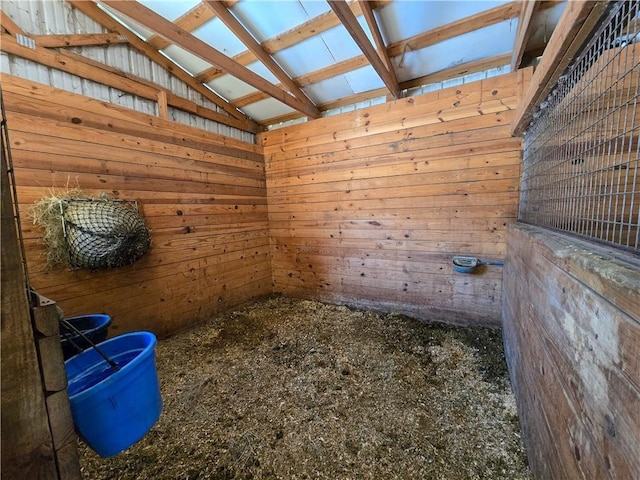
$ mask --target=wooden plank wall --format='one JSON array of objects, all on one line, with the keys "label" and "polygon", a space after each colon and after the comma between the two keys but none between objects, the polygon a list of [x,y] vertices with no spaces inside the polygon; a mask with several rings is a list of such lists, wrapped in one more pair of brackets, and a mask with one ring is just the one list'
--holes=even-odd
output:
[{"label": "wooden plank wall", "polygon": [[537,478],[598,479],[623,479],[640,478],[640,342],[640,262],[634,257],[525,224],[515,224],[508,228],[508,248],[503,287],[503,332],[510,375],[517,402],[530,464]]},{"label": "wooden plank wall", "polygon": [[505,253],[505,228],[516,219],[521,156],[521,140],[510,136],[511,117],[532,70],[528,69],[512,74],[484,80],[261,134],[259,140],[264,147],[271,232],[274,290],[283,294],[383,310],[399,311],[422,318],[442,317],[450,322],[500,324],[501,267],[481,267],[475,275],[454,273],[451,262],[454,255],[471,255],[486,260],[501,260]]},{"label": "wooden plank wall", "polygon": [[261,147],[234,140],[7,75],[2,80],[21,213],[25,220],[34,202],[56,191],[78,187],[90,194],[105,192],[111,197],[137,200],[152,232],[152,248],[142,259],[128,267],[96,272],[59,267],[52,270],[46,268],[40,229],[26,219],[23,224],[29,272],[33,288],[54,301],[69,315],[104,312],[112,316],[111,334],[148,329],[161,337],[231,306],[272,291],[263,152]]}]

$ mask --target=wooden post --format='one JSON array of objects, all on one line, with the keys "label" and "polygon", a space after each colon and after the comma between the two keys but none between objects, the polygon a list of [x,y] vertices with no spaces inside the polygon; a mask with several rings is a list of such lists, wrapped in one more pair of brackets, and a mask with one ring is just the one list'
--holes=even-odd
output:
[{"label": "wooden post", "polygon": [[58,479],[52,441],[33,332],[25,281],[9,183],[7,166],[3,148],[2,152],[1,189],[1,219],[2,223],[1,236],[1,377],[1,467],[3,477],[17,479]]},{"label": "wooden post", "polygon": [[1,470],[4,478],[19,479],[33,479],[70,480],[81,479],[75,434],[70,412],[66,378],[59,336],[57,312],[54,303],[43,299],[31,310],[26,283],[26,275],[21,261],[22,257],[15,218],[3,138],[1,180],[1,219],[2,223],[1,244],[1,389]]},{"label": "wooden post", "polygon": [[159,117],[164,120],[168,120],[168,115],[167,94],[165,90],[159,90],[157,94],[158,114]]}]

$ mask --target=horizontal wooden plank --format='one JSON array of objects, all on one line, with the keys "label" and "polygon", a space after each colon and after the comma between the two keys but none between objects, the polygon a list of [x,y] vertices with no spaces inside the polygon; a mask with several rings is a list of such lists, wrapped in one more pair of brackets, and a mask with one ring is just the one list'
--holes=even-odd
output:
[{"label": "horizontal wooden plank", "polygon": [[330,251],[333,256],[342,251],[346,256],[353,252],[357,252],[361,255],[377,258],[392,256],[401,258],[432,254],[435,253],[445,255],[463,254],[488,258],[503,258],[506,250],[506,243],[491,241],[479,243],[476,239],[460,236],[450,239],[445,238],[420,240],[410,239],[390,239],[367,241],[358,238],[354,239],[337,238],[307,237],[276,237],[272,238],[274,252],[280,250],[300,252],[315,252],[318,256]]},{"label": "horizontal wooden plank", "polygon": [[133,135],[179,145],[201,148],[205,150],[259,161],[263,152],[260,146],[177,123],[111,104],[12,76],[3,74],[3,92],[6,110],[29,114],[34,116],[54,119],[75,125],[80,124],[100,129]]},{"label": "horizontal wooden plank", "polygon": [[[185,165],[175,165],[171,167],[157,166],[163,159],[157,155],[139,154],[130,150],[110,148],[97,144],[73,142],[58,138],[27,134],[13,135],[15,148],[12,150],[15,167],[54,172],[65,172],[71,176],[78,173],[99,174],[127,177],[138,177],[144,179],[160,179],[191,182],[226,183],[230,185],[240,185],[265,188],[265,179],[253,175],[245,176],[222,173],[216,168],[210,169]],[[101,151],[106,153],[90,153]]]},{"label": "horizontal wooden plank", "polygon": [[506,206],[517,211],[517,201],[519,193],[517,191],[501,192],[455,193],[440,195],[436,192],[424,191],[422,193],[409,197],[402,196],[387,198],[376,197],[357,200],[350,198],[332,198],[325,201],[288,203],[282,201],[276,202],[272,201],[269,206],[269,214],[315,212],[323,217],[332,215],[336,212],[343,212],[343,216],[352,211],[354,217],[361,218],[382,213],[388,210],[392,212],[406,211],[415,214],[417,209],[428,215],[432,208],[440,212],[448,212],[453,217],[474,207]]},{"label": "horizontal wooden plank", "polygon": [[[143,191],[121,188],[107,191],[109,198],[117,198],[125,200],[137,199],[141,202],[143,207],[147,204],[161,204],[168,203],[184,205],[228,205],[232,206],[249,205],[266,205],[266,197],[259,197],[244,195],[230,195],[203,193],[181,192]],[[77,187],[75,182],[71,181],[66,184],[52,187],[34,186],[17,186],[18,196],[21,206],[25,205],[29,207],[35,202],[52,194],[61,195],[68,193],[69,189]],[[105,191],[105,188],[87,188],[85,194],[96,196]]]},{"label": "horizontal wooden plank", "polygon": [[266,193],[264,188],[245,186],[238,186],[221,183],[198,182],[192,181],[161,179],[157,178],[152,181],[148,178],[105,174],[89,174],[77,172],[75,173],[38,170],[23,168],[16,171],[16,181],[25,186],[40,186],[46,189],[61,186],[77,187],[81,189],[92,189],[104,191],[111,191],[124,189],[139,191],[155,191],[159,189],[168,192],[193,192],[212,195],[218,194],[262,197]]},{"label": "horizontal wooden plank", "polygon": [[458,110],[454,116],[478,114],[484,103],[488,106],[493,102],[501,101],[506,104],[512,102],[511,98],[516,96],[516,74],[511,74],[481,81],[444,89],[413,97],[406,98],[333,117],[315,120],[312,136],[304,125],[296,125],[288,128],[284,131],[275,130],[270,132],[265,132],[259,135],[260,142],[265,148],[265,153],[271,153],[271,144],[288,147],[310,139],[315,145],[328,135],[339,135],[343,132],[350,130],[372,133],[383,130],[385,125],[389,125],[388,130],[394,130],[391,125],[406,127],[410,126],[405,119],[413,117],[423,117],[423,123],[430,122],[429,118],[445,118]]},{"label": "horizontal wooden plank", "polygon": [[[589,288],[566,269],[564,262],[574,263],[581,254],[573,250],[574,242],[557,235],[527,226],[510,228],[509,274],[515,270],[519,277],[509,278],[509,285],[520,284],[527,299],[527,318],[509,317],[507,322],[514,323],[512,329],[529,329],[533,340],[523,353],[528,356],[537,343],[543,348],[540,352],[556,374],[558,388],[550,389],[547,384],[540,393],[545,399],[542,407],[555,425],[563,420],[559,417],[570,416],[575,428],[566,431],[575,449],[559,454],[554,450],[544,449],[541,460],[559,455],[561,460],[580,470],[579,478],[597,478],[610,475],[614,478],[634,478],[639,475],[637,461],[640,445],[627,439],[636,437],[640,427],[634,405],[640,393],[640,363],[635,353],[640,342],[640,324],[601,295],[600,287]],[[604,275],[602,269],[594,268],[590,278],[600,276],[603,284],[619,270],[623,277],[625,268],[616,261],[614,256],[614,261],[607,267]],[[603,266],[607,261],[585,252],[589,264]],[[560,410],[557,405],[558,396],[566,398],[567,406]],[[523,384],[518,391],[519,395],[531,395]],[[535,418],[531,419],[533,429],[539,430],[539,420]],[[640,281],[636,271],[635,277],[636,283]],[[510,302],[522,301],[510,297]]]},{"label": "horizontal wooden plank", "polygon": [[[509,130],[504,123],[512,116],[510,112],[503,112],[498,115],[500,121],[496,122],[492,115],[477,117],[471,130],[462,128],[460,120],[449,122],[448,129],[435,128],[431,125],[419,126],[396,130],[389,132],[311,146],[301,146],[294,148],[282,148],[265,155],[267,166],[274,171],[287,165],[283,163],[278,164],[279,161],[294,161],[307,159],[313,163],[321,163],[329,154],[338,155],[338,159],[364,158],[368,155],[396,154],[413,150],[418,150],[442,147],[449,147],[482,141],[503,141],[510,138]],[[522,139],[511,139],[512,145],[521,145]]]},{"label": "horizontal wooden plank", "polygon": [[267,229],[259,231],[252,231],[236,233],[227,233],[220,235],[205,235],[197,236],[193,234],[183,235],[159,239],[152,234],[152,244],[148,253],[135,264],[117,269],[100,270],[96,272],[84,269],[70,271],[64,266],[50,268],[46,264],[44,247],[39,238],[25,240],[25,249],[29,258],[29,271],[38,275],[38,285],[45,287],[55,286],[61,287],[78,282],[86,285],[92,281],[103,281],[108,282],[107,277],[124,275],[142,280],[144,276],[151,278],[156,275],[155,266],[178,264],[176,268],[189,261],[212,259],[211,261],[220,261],[221,255],[231,258],[235,254],[238,258],[244,255],[259,255],[261,248],[270,245]]},{"label": "horizontal wooden plank", "polygon": [[[294,204],[279,205],[279,209],[270,209],[269,216],[272,226],[277,222],[292,221],[337,221],[348,222],[353,221],[384,222],[388,220],[394,221],[403,218],[408,220],[416,218],[426,221],[437,219],[471,219],[502,218],[509,219],[517,216],[517,210],[513,204],[498,204],[487,200],[487,205],[465,204],[464,208],[452,209],[451,203],[444,206],[434,206],[424,202],[425,206],[412,204],[393,208],[382,205],[374,210],[360,213],[355,209],[340,209],[328,208],[328,205],[317,204],[299,206]],[[312,206],[316,208],[303,208]]]},{"label": "horizontal wooden plank", "polygon": [[[149,164],[169,167],[210,169],[222,173],[245,176],[260,177],[264,175],[264,162],[241,158],[223,153],[219,153],[186,146],[182,146],[123,133],[101,130],[80,125],[66,124],[56,120],[37,118],[27,114],[9,112],[7,117],[12,133],[12,138],[31,135],[35,138],[41,138],[43,142],[51,143],[51,138],[63,140],[68,144],[74,142],[84,147],[83,154],[104,155],[111,155],[111,149],[115,152],[125,149],[133,152],[141,158],[148,158]],[[91,150],[95,146],[101,146],[104,152]],[[37,147],[33,151],[40,151]]]},{"label": "horizontal wooden plank", "polygon": [[[458,121],[459,130],[474,130],[474,118],[480,116],[488,116],[498,125],[502,124],[503,120],[501,113],[513,110],[517,104],[517,96],[503,99],[490,100],[477,105],[473,105],[465,107],[456,107],[445,110],[403,117],[401,122],[389,120],[385,123],[372,125],[366,124],[343,130],[334,129],[334,131],[320,135],[316,135],[285,143],[286,148],[294,148],[318,144],[330,143],[371,135],[395,131],[399,128],[408,128],[427,125],[431,126],[432,134],[448,132],[452,127],[447,124],[452,121]],[[265,147],[266,155],[272,151],[269,147]]]},{"label": "horizontal wooden plank", "polygon": [[307,173],[321,167],[330,168],[336,164],[336,168],[356,168],[365,157],[372,164],[380,162],[391,162],[395,159],[409,158],[413,155],[427,155],[431,154],[449,158],[472,153],[476,153],[476,149],[481,149],[478,153],[482,153],[482,148],[486,154],[489,143],[493,143],[492,153],[515,151],[521,151],[521,140],[508,137],[505,127],[488,127],[475,130],[471,132],[453,132],[429,137],[411,138],[404,140],[360,146],[353,145],[348,148],[344,148],[339,144],[326,148],[318,149],[311,155],[308,149],[287,151],[279,155],[273,154],[267,156],[267,167],[270,176],[277,177],[284,175],[294,175]]}]

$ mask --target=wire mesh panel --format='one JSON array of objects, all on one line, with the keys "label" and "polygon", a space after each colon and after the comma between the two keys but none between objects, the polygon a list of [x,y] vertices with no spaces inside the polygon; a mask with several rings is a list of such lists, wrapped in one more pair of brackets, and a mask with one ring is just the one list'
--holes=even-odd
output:
[{"label": "wire mesh panel", "polygon": [[616,3],[595,34],[558,82],[546,100],[541,104],[525,134],[524,165],[519,220],[565,231],[638,251],[639,245],[640,173],[639,169],[640,147],[638,136],[640,129],[640,1]]}]

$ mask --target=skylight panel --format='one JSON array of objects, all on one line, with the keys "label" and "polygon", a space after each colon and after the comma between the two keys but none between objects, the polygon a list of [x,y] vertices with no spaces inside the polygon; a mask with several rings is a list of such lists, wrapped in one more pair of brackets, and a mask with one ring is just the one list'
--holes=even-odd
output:
[{"label": "skylight panel", "polygon": [[258,91],[257,89],[246,83],[230,75],[224,75],[208,82],[207,83],[208,86],[222,97],[230,101],[249,95]]},{"label": "skylight panel", "polygon": [[191,75],[195,75],[213,66],[212,65],[184,49],[175,45],[171,45],[162,50],[162,53],[179,65],[188,71]]},{"label": "skylight panel", "polygon": [[137,1],[170,21],[174,21],[200,3],[198,0],[179,0],[175,1],[157,0],[137,0]]},{"label": "skylight panel", "polygon": [[241,110],[250,117],[259,121],[284,115],[294,112],[294,109],[272,98],[268,98],[245,106]]},{"label": "skylight panel", "polygon": [[226,26],[219,18],[215,18],[193,31],[192,34],[201,40],[228,56],[233,57],[247,50],[247,48]]},{"label": "skylight panel", "polygon": [[383,37],[387,44],[394,43],[435,28],[490,9],[509,2],[509,1],[393,1],[378,11]]},{"label": "skylight panel", "polygon": [[262,0],[260,1],[251,1],[239,2],[230,9],[236,17],[252,34],[259,42],[263,42],[268,39],[276,36],[291,29],[296,26],[305,22],[310,18],[299,2],[287,1]]}]

